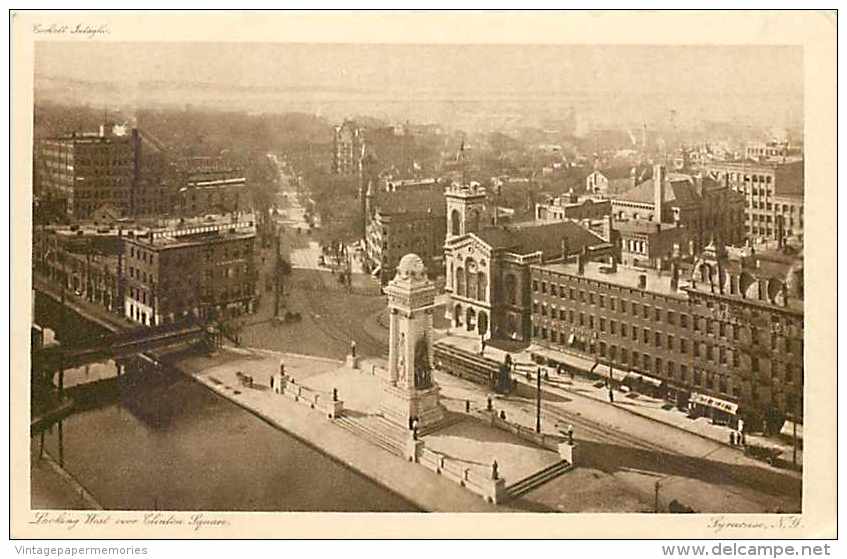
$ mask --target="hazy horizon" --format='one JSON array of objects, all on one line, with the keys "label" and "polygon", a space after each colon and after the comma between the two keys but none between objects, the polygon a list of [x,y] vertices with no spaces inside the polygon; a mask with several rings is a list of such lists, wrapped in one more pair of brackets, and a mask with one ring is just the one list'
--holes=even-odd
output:
[{"label": "hazy horizon", "polygon": [[803,123],[803,48],[790,46],[454,45],[289,44],[277,43],[70,43],[44,42],[36,44],[35,68],[37,97],[61,95],[62,80],[107,83],[117,89],[89,91],[80,83],[71,97],[93,103],[123,102],[140,106],[168,103],[240,108],[260,112],[285,112],[292,109],[325,114],[332,119],[351,112],[388,118],[421,120],[484,119],[487,112],[494,118],[557,118],[573,107],[581,119],[598,122],[658,121],[672,112],[680,125],[700,119],[742,121],[760,125],[789,126]]}]

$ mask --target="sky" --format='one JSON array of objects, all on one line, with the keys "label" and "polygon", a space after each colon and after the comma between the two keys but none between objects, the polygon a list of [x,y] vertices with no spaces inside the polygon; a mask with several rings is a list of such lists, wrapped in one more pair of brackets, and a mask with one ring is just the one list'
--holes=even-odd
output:
[{"label": "sky", "polygon": [[[358,95],[366,98],[415,100],[522,99],[527,102],[592,97],[607,99],[639,98],[695,114],[706,110],[716,119],[736,118],[746,111],[761,119],[772,113],[783,119],[789,112],[796,118],[802,109],[803,75],[802,48],[787,46],[722,46],[424,45],[264,44],[239,43],[37,43],[35,76],[115,83],[128,88],[149,81],[292,90],[308,95],[315,92]],[[619,112],[631,111],[631,105],[622,104]],[[183,95],[191,102],[190,88]]]}]

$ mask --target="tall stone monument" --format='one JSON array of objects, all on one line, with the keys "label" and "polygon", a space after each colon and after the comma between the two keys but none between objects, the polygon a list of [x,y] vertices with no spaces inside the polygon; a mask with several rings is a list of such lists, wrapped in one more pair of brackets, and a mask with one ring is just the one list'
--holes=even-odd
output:
[{"label": "tall stone monument", "polygon": [[394,279],[389,282],[387,289],[390,324],[389,349],[389,378],[381,408],[382,413],[388,420],[410,429],[415,419],[418,430],[434,426],[444,419],[444,410],[439,401],[439,388],[434,382],[432,376],[432,314],[436,290],[434,283],[427,278],[424,265],[420,257],[414,254],[407,254],[400,261]]}]

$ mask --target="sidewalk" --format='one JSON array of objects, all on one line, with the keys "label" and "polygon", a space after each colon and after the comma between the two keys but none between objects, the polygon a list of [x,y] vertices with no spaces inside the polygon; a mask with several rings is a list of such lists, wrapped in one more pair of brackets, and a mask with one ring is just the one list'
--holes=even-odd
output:
[{"label": "sidewalk", "polygon": [[[575,394],[601,402],[606,406],[611,406],[719,443],[743,455],[743,449],[729,444],[728,439],[730,431],[727,427],[712,424],[708,418],[691,419],[683,412],[674,407],[667,410],[668,402],[633,392],[627,393],[616,390],[614,405],[608,401],[608,389],[603,385],[595,386],[596,382],[577,375],[572,379],[566,375],[559,375],[548,367],[549,381],[542,380],[543,390],[557,396]],[[479,339],[453,334],[441,339],[441,341],[466,351],[478,353],[480,348]],[[791,460],[792,447],[781,441],[759,435],[747,435],[747,442],[779,448],[783,451],[783,459]],[[485,356],[502,362],[507,353],[495,347],[486,346]],[[529,349],[516,353],[510,353],[513,361],[524,363],[532,362]],[[528,381],[523,376],[515,375],[516,381],[534,390],[536,383]],[[780,471],[801,479],[803,475],[797,471],[780,469]],[[798,449],[798,463],[802,465],[802,451]],[[618,378],[623,374],[618,370]]]}]

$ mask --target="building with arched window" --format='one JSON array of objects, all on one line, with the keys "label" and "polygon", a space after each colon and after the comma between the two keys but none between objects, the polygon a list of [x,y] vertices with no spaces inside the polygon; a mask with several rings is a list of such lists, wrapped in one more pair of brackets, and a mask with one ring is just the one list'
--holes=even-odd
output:
[{"label": "building with arched window", "polygon": [[444,249],[446,273],[445,291],[451,296],[445,312],[453,330],[468,332],[490,339],[495,338],[528,341],[530,337],[529,265],[562,259],[583,251],[591,258],[607,257],[613,253],[615,247],[597,234],[574,222],[562,222],[525,227],[487,227],[453,236],[449,233]]}]

